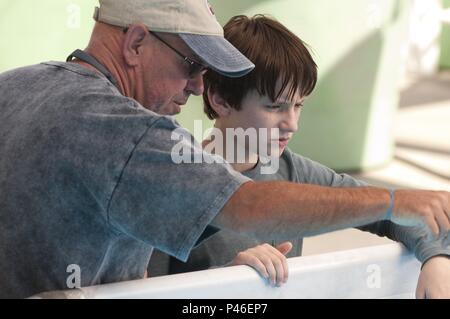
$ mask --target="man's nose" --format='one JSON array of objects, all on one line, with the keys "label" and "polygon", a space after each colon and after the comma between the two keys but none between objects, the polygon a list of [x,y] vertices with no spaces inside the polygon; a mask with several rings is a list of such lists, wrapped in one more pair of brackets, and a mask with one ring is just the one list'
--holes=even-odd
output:
[{"label": "man's nose", "polygon": [[203,94],[204,89],[203,74],[198,74],[193,78],[189,79],[186,86],[186,90],[194,95],[198,96]]}]

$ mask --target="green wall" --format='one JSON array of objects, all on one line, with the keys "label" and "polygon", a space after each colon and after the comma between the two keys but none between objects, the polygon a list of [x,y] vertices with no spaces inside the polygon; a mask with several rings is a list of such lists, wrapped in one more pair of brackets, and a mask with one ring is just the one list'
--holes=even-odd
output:
[{"label": "green wall", "polygon": [[9,69],[50,60],[64,60],[75,48],[84,48],[87,44],[94,22],[92,18],[95,6],[98,2],[94,0],[41,0],[37,1],[31,0],[0,0],[0,72]]},{"label": "green wall", "polygon": [[[377,166],[389,161],[392,155],[392,122],[398,103],[398,93],[397,86],[402,64],[400,52],[405,39],[410,1],[403,0],[231,0],[210,0],[222,25],[233,15],[263,13],[270,14],[290,28],[311,46],[319,69],[319,81],[316,91],[309,99],[302,115],[299,132],[290,145],[295,151],[319,161],[336,169],[361,169]],[[94,6],[99,3],[95,0],[0,0],[0,71],[48,60],[63,60],[76,48],[85,48],[94,22],[92,18]],[[193,130],[195,119],[203,119],[203,130],[213,124],[203,116],[201,98],[192,98],[178,119],[182,125]]]},{"label": "green wall", "polygon": [[[243,14],[269,13],[292,30],[312,47],[315,59],[319,67],[319,81],[316,90],[306,103],[299,127],[299,132],[289,145],[293,150],[338,170],[358,170],[380,166],[390,161],[393,151],[393,120],[397,109],[399,97],[398,84],[404,62],[401,56],[401,51],[407,39],[410,1],[398,0],[344,0],[340,1],[320,0],[255,0],[251,1],[231,0],[225,1],[211,0],[220,21],[223,25],[232,15]],[[202,113],[201,99],[192,99],[189,105],[178,118],[185,127],[192,128],[194,119],[203,119],[205,128],[212,125]]]},{"label": "green wall", "polygon": [[[450,69],[450,25],[444,25],[443,28],[441,38],[441,54],[440,63],[441,67],[446,69]],[[445,8],[450,8],[450,0],[444,0],[443,3]]]}]

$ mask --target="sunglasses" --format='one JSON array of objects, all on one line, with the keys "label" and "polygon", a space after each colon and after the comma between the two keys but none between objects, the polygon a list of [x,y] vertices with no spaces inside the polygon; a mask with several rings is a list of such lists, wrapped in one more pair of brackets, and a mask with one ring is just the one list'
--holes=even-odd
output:
[{"label": "sunglasses", "polygon": [[208,69],[208,67],[191,59],[190,58],[185,56],[180,52],[169,44],[156,34],[153,32],[149,30],[150,35],[151,34],[160,41],[175,52],[178,56],[180,56],[187,65],[188,67],[188,74],[191,79],[196,77],[199,75],[203,75]]},{"label": "sunglasses", "polygon": [[[189,78],[193,79],[199,75],[203,75],[208,69],[208,67],[200,63],[195,61],[184,55],[168,43],[165,41],[155,33],[149,30],[148,31],[148,32],[172,50],[180,57],[181,57],[188,67],[188,74]],[[128,27],[123,29],[123,33],[127,33],[128,29]]]}]

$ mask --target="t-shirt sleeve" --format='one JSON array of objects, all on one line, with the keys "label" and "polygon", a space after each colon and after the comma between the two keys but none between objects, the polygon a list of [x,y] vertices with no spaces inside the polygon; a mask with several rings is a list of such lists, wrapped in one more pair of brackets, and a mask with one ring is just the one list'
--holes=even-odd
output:
[{"label": "t-shirt sleeve", "polygon": [[[119,231],[144,242],[164,252],[184,261],[207,227],[238,188],[250,179],[234,171],[230,165],[225,163],[217,163],[221,158],[206,153],[187,131],[180,128],[173,120],[163,117],[149,127],[137,143],[124,168],[111,198],[108,210],[108,220],[112,227]],[[196,156],[190,156],[190,163],[186,155],[189,151]]]},{"label": "t-shirt sleeve", "polygon": [[331,187],[354,187],[369,186],[369,184],[354,178],[347,174],[338,174],[333,170],[317,162],[294,153],[290,151],[289,157],[293,167],[291,168],[296,172],[294,178],[296,182]]}]

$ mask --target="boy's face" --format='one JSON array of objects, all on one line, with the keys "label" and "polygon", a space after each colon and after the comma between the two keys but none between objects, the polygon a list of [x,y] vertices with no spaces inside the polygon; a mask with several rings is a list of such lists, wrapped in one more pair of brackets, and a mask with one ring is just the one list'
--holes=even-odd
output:
[{"label": "boy's face", "polygon": [[[273,102],[268,96],[262,96],[255,90],[249,92],[244,98],[241,105],[241,110],[231,109],[229,116],[221,119],[227,127],[235,128],[240,127],[244,129],[253,128],[258,129],[263,128],[267,128],[270,135],[271,129],[279,129],[279,138],[269,136],[267,148],[270,149],[270,144],[272,139],[276,139],[279,146],[279,156],[284,151],[289,141],[298,128],[298,123],[304,101],[304,97],[300,97],[297,91],[293,99],[288,99],[288,89],[281,94],[277,101]],[[254,147],[249,148],[254,150]],[[246,148],[249,149],[248,145]]]}]

